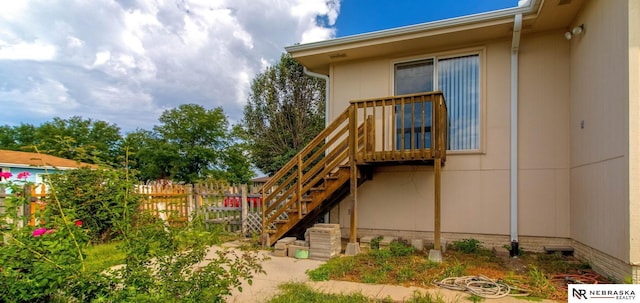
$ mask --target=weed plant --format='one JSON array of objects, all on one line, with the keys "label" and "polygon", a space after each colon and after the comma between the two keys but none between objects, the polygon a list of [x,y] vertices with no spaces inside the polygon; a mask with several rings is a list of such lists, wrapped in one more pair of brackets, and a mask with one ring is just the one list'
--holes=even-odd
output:
[{"label": "weed plant", "polygon": [[465,239],[452,242],[451,244],[451,248],[458,251],[469,254],[474,253],[479,253],[482,248],[481,242],[477,239],[469,238],[470,239]]},{"label": "weed plant", "polygon": [[531,296],[543,298],[548,298],[553,296],[556,292],[556,288],[551,282],[545,273],[537,268],[535,265],[530,265],[528,269],[528,273],[529,283],[530,288],[529,288]]},{"label": "weed plant", "polygon": [[380,302],[384,302],[368,298],[361,293],[345,294],[328,294],[315,291],[308,286],[302,283],[286,283],[279,286],[281,293],[269,300],[268,303],[287,303],[296,302],[319,303],[329,302],[346,303],[359,303]]},{"label": "weed plant", "polygon": [[[317,303],[331,302],[344,303],[390,303],[395,301],[390,298],[382,299],[375,299],[369,298],[358,292],[349,294],[329,294],[315,291],[307,285],[303,283],[286,283],[279,286],[281,292],[268,301],[270,303],[290,303],[294,302]],[[437,295],[433,295],[427,292],[415,291],[409,299],[403,301],[409,303],[445,303],[444,297]]]}]

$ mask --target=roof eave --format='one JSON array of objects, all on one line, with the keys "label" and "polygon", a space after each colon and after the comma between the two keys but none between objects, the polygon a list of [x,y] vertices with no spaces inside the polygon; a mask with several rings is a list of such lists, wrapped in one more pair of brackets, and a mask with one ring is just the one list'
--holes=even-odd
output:
[{"label": "roof eave", "polygon": [[540,5],[540,0],[532,0],[528,3],[517,7],[477,14],[436,21],[414,25],[367,33],[327,40],[303,44],[299,44],[285,47],[285,50],[290,53],[323,49],[324,48],[356,43],[379,39],[382,39],[440,29],[491,21],[512,17],[518,14],[524,15],[537,13]]},{"label": "roof eave", "polygon": [[0,163],[0,167],[21,168],[39,169],[56,170],[69,170],[76,169],[79,167],[71,167],[57,166],[43,165],[45,166],[37,165],[19,164],[13,163]]}]

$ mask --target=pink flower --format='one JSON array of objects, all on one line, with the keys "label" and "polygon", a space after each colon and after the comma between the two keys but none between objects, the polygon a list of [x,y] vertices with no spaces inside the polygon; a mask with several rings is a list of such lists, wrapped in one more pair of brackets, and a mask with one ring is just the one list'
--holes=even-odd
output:
[{"label": "pink flower", "polygon": [[18,179],[27,179],[31,174],[29,172],[23,171],[24,172],[20,172],[17,176]]},{"label": "pink flower", "polygon": [[2,178],[9,179],[12,175],[12,173],[8,172],[0,172],[0,178]]},{"label": "pink flower", "polygon": [[34,237],[38,237],[46,233],[47,231],[47,229],[45,228],[38,228],[33,231],[33,235]]},{"label": "pink flower", "polygon": [[46,230],[45,234],[52,234],[56,231],[53,229],[49,229],[51,230]]},{"label": "pink flower", "polygon": [[83,224],[81,220],[76,220],[74,223],[75,225],[79,227],[83,225],[81,224]]}]

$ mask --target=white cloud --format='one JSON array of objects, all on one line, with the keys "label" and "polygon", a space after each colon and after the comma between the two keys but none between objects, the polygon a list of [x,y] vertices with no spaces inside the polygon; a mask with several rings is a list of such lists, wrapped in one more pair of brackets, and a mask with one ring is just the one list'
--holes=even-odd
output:
[{"label": "white cloud", "polygon": [[310,29],[306,31],[302,34],[302,39],[301,43],[308,43],[326,40],[335,34],[335,31],[331,29],[321,28],[316,27]]},{"label": "white cloud", "polygon": [[103,51],[96,53],[96,58],[93,64],[93,66],[97,66],[105,64],[111,57],[111,53],[108,51]]},{"label": "white cloud", "polygon": [[27,7],[30,1],[25,0],[17,1],[7,0],[0,3],[1,10],[0,8],[0,19],[10,20],[14,20],[19,19]]},{"label": "white cloud", "polygon": [[300,25],[303,29],[301,43],[306,43],[320,41],[328,39],[335,35],[335,30],[331,28],[327,28],[317,24],[316,20],[318,16],[325,16],[327,19],[330,26],[334,25],[338,15],[340,6],[339,1],[335,1],[331,0],[327,1],[323,0],[297,0],[297,3],[291,7],[290,12],[291,15],[299,19]]},{"label": "white cloud", "polygon": [[9,90],[0,91],[0,100],[6,100],[3,104],[15,110],[12,114],[18,114],[24,110],[28,111],[38,117],[45,116],[54,111],[72,111],[78,107],[78,104],[70,94],[68,88],[63,84],[53,79],[46,79],[38,80],[30,78],[27,82],[29,82],[28,90],[22,90],[18,88],[14,88]]},{"label": "white cloud", "polygon": [[84,41],[72,36],[68,36],[67,39],[68,43],[67,44],[68,47],[73,48],[78,48],[83,46],[84,45]]},{"label": "white cloud", "polygon": [[39,40],[30,43],[22,41],[18,43],[13,44],[0,40],[0,60],[28,60],[45,61],[54,59],[56,54],[56,47]]},{"label": "white cloud", "polygon": [[[240,121],[252,79],[269,65],[278,61],[286,46],[301,42],[316,41],[331,38],[335,33],[332,28],[339,11],[340,3],[336,0],[121,0],[70,1],[63,0],[7,1],[13,5],[0,9],[0,105],[10,107],[16,114],[0,114],[0,124],[38,123],[57,116],[64,117],[80,115],[86,118],[102,119],[128,130],[139,128],[150,129],[162,111],[186,103],[197,103],[209,108],[221,106],[232,121]],[[3,18],[9,10],[18,18]],[[319,16],[328,24],[316,24]]]}]

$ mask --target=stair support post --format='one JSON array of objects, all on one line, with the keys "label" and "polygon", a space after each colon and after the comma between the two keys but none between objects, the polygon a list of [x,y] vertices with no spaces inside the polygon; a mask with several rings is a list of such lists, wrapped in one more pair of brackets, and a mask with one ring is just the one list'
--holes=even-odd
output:
[{"label": "stair support post", "polygon": [[356,230],[357,222],[357,171],[356,164],[357,142],[358,134],[357,134],[355,106],[351,105],[349,109],[349,154],[350,176],[350,192],[351,206],[350,229],[349,243],[355,243],[357,240],[357,228]]},{"label": "stair support post", "polygon": [[349,242],[347,245],[345,252],[346,255],[356,255],[360,252],[359,245],[357,241],[357,185],[357,168],[356,164],[358,135],[357,130],[357,120],[355,106],[352,104],[349,108],[349,149],[350,181],[351,214],[350,221],[350,231]]},{"label": "stair support post", "polygon": [[434,160],[434,250],[441,250],[441,187],[441,158],[437,157]]},{"label": "stair support post", "polygon": [[303,216],[302,211],[302,184],[303,172],[302,167],[303,163],[301,154],[298,154],[298,171],[297,192],[298,213],[298,219],[302,219]]}]

